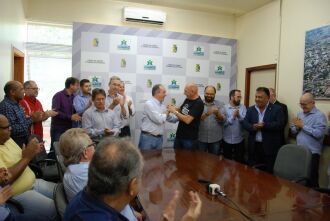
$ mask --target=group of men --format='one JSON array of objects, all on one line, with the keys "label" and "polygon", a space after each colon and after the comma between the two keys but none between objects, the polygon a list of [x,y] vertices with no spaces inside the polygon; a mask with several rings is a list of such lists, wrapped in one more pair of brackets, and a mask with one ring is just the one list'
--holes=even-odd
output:
[{"label": "group of men", "polygon": [[[24,215],[24,220],[55,220],[56,216],[52,195],[55,184],[36,178],[28,165],[33,158],[43,150],[43,135],[42,122],[51,116],[51,134],[52,144],[60,140],[60,148],[68,168],[64,180],[65,190],[70,198],[78,194],[78,199],[71,204],[73,211],[77,208],[89,207],[88,200],[100,206],[94,209],[104,210],[104,204],[110,202],[114,194],[123,193],[120,205],[107,204],[131,220],[138,219],[139,215],[127,204],[137,193],[138,178],[141,172],[136,166],[141,160],[138,151],[132,153],[135,157],[126,166],[135,161],[134,168],[126,168],[134,174],[125,184],[133,190],[124,194],[122,189],[117,189],[101,177],[100,183],[94,183],[87,178],[92,176],[94,181],[100,174],[109,175],[106,170],[122,166],[116,160],[128,154],[131,144],[127,141],[109,140],[102,142],[104,137],[130,137],[130,119],[135,113],[134,102],[125,92],[125,86],[119,77],[113,76],[109,81],[107,94],[102,88],[95,88],[92,92],[89,80],[81,80],[71,77],[65,80],[65,88],[54,95],[52,101],[52,110],[45,111],[37,97],[39,89],[35,81],[28,81],[23,84],[17,81],[8,81],[4,88],[5,97],[0,103],[0,168],[5,168],[7,176],[5,183],[11,185],[0,190],[0,194],[11,192],[27,211]],[[158,149],[162,148],[166,121],[172,123],[179,122],[174,143],[174,148],[206,151],[218,155],[222,150],[224,157],[245,163],[244,131],[248,132],[248,156],[247,161],[248,165],[265,164],[265,171],[272,172],[278,150],[286,142],[284,133],[288,118],[287,106],[277,101],[275,91],[264,87],[257,88],[255,96],[255,104],[246,109],[241,102],[241,92],[237,89],[230,91],[228,105],[216,100],[216,89],[211,85],[204,87],[204,100],[199,96],[197,84],[187,83],[184,89],[185,101],[178,107],[171,103],[165,105],[166,89],[162,84],[155,84],[152,89],[152,98],[145,103],[141,121],[141,132],[138,146],[141,150]],[[315,102],[311,93],[304,93],[300,99],[301,111],[292,120],[290,127],[292,133],[297,135],[297,144],[307,147],[312,153],[312,175],[311,186],[318,187],[318,165],[327,121],[325,115],[315,107]],[[10,216],[12,209],[0,205],[0,210],[6,210],[7,218],[21,219],[19,213]],[[100,155],[95,156],[94,151],[95,143],[100,142]],[[113,163],[99,165],[98,160],[114,159]],[[127,146],[127,152],[117,152],[123,146]],[[36,135],[39,139],[28,140],[30,135]],[[73,220],[72,215],[68,211],[67,220]],[[93,155],[97,159],[93,165]],[[109,184],[109,188],[100,187]],[[192,195],[192,199],[196,200],[196,196]],[[79,181],[79,184],[69,187]],[[80,205],[86,199],[86,204]],[[117,218],[122,216],[115,213]],[[98,192],[103,188],[105,192]],[[83,188],[87,183],[87,189]]]}]

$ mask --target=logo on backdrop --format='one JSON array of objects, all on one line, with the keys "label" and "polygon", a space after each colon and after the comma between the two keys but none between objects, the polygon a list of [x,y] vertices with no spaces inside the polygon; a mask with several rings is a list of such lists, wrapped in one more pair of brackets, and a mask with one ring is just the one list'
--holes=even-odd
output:
[{"label": "logo on backdrop", "polygon": [[173,53],[177,53],[178,48],[176,44],[173,44],[172,47],[172,51]]},{"label": "logo on backdrop", "polygon": [[200,46],[194,46],[194,48],[193,55],[198,56],[204,56],[204,48]]},{"label": "logo on backdrop", "polygon": [[102,84],[101,77],[99,76],[91,76],[90,79],[92,88],[101,88]]},{"label": "logo on backdrop", "polygon": [[216,85],[216,90],[219,91],[221,90],[221,83],[219,81]]},{"label": "logo on backdrop", "polygon": [[126,61],[123,57],[120,61],[120,66],[121,68],[125,68],[126,66]]},{"label": "logo on backdrop", "polygon": [[200,68],[200,64],[196,64],[195,66],[195,70],[196,72],[200,72],[201,66]]},{"label": "logo on backdrop", "polygon": [[167,141],[174,142],[176,136],[176,132],[171,132],[167,134]]},{"label": "logo on backdrop", "polygon": [[99,42],[98,38],[94,38],[92,41],[93,48],[94,47],[98,47],[99,43]]},{"label": "logo on backdrop", "polygon": [[176,99],[175,98],[171,98],[171,104],[176,105]]},{"label": "logo on backdrop", "polygon": [[216,64],[214,73],[217,75],[224,75],[225,73],[225,67],[222,65],[217,65]]},{"label": "logo on backdrop", "polygon": [[177,90],[181,87],[178,85],[177,86],[177,81],[176,80],[172,80],[170,85],[168,85],[168,89],[172,89]]},{"label": "logo on backdrop", "polygon": [[147,88],[151,88],[153,85],[153,84],[151,79],[147,79],[147,80],[146,84]]},{"label": "logo on backdrop", "polygon": [[144,70],[156,70],[156,66],[152,64],[154,63],[153,62],[150,58],[148,61],[147,59],[147,63],[148,64],[144,65]]},{"label": "logo on backdrop", "polygon": [[127,46],[127,42],[124,38],[123,41],[122,39],[120,45],[117,46],[117,49],[122,50],[130,50],[130,46],[128,44]]}]

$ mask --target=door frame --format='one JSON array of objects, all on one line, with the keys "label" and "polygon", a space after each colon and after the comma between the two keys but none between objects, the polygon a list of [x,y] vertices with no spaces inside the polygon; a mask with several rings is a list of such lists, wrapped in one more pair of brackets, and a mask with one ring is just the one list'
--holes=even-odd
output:
[{"label": "door frame", "polygon": [[275,89],[276,87],[276,78],[277,64],[275,63],[276,64],[271,64],[258,66],[246,68],[245,79],[245,88],[244,101],[244,105],[247,107],[249,107],[250,91],[250,86],[251,74],[256,71],[271,70],[275,70]]},{"label": "door frame", "polygon": [[19,82],[23,83],[24,81],[24,62],[25,54],[21,51],[13,46],[12,45],[13,63],[13,80],[19,81]]}]

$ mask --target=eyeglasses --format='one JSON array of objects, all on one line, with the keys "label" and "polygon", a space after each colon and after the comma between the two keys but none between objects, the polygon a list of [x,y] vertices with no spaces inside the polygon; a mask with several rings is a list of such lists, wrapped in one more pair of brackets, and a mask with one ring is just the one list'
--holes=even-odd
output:
[{"label": "eyeglasses", "polygon": [[307,102],[309,103],[299,103],[300,106],[306,106],[312,102]]},{"label": "eyeglasses", "polygon": [[40,88],[26,88],[28,89],[40,91]]},{"label": "eyeglasses", "polygon": [[96,147],[96,143],[94,142],[88,145],[89,146],[84,147],[84,149],[88,149],[90,147],[94,147],[95,148]]},{"label": "eyeglasses", "polygon": [[3,130],[10,129],[11,129],[11,126],[9,125],[7,126],[3,126],[5,127],[0,126],[0,129],[5,129]]}]

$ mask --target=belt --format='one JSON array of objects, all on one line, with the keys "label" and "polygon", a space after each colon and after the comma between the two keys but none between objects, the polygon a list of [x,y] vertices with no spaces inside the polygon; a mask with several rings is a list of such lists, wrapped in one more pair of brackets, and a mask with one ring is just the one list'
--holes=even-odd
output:
[{"label": "belt", "polygon": [[150,135],[154,137],[162,137],[162,135],[161,134],[157,135],[155,135],[151,133],[145,131],[141,131],[142,134]]}]

